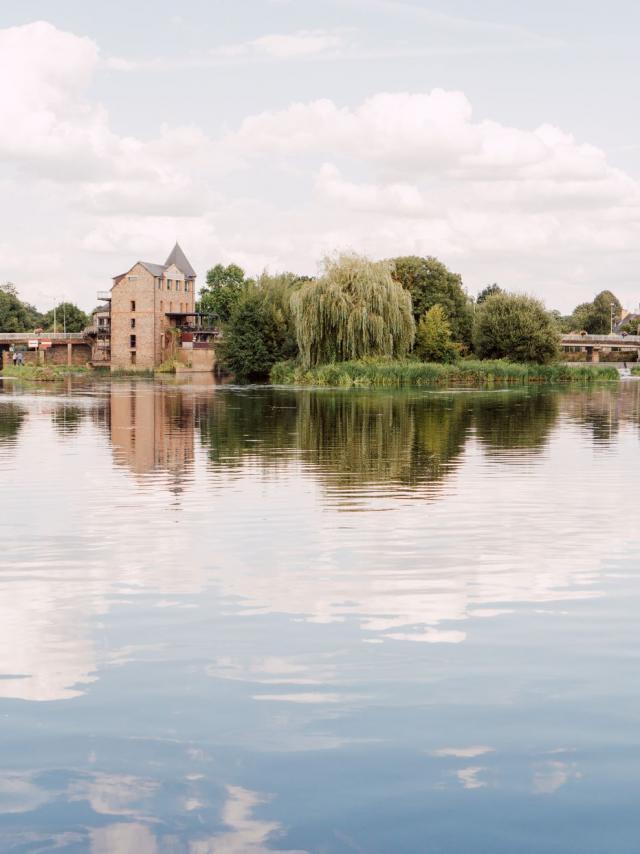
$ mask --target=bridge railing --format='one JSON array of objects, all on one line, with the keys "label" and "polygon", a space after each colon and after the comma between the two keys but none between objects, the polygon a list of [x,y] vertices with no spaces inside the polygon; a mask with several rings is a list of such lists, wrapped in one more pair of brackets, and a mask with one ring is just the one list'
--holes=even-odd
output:
[{"label": "bridge railing", "polygon": [[562,343],[571,344],[591,344],[616,345],[621,343],[640,344],[640,335],[623,335],[615,333],[611,335],[607,334],[600,335],[588,334],[583,335],[577,334],[564,334],[561,339]]},{"label": "bridge railing", "polygon": [[85,337],[84,333],[63,333],[59,332],[37,333],[32,333],[26,332],[18,333],[14,332],[10,333],[5,333],[0,331],[0,342],[12,341],[41,340],[50,341],[83,341]]}]

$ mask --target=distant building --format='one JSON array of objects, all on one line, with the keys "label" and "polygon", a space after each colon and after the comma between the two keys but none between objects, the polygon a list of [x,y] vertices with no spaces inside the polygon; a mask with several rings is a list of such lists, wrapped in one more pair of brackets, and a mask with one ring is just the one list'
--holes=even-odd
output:
[{"label": "distant building", "polygon": [[167,334],[171,329],[186,324],[187,318],[195,314],[195,288],[196,274],[177,242],[166,261],[163,265],[139,261],[128,271],[114,278],[111,294],[110,330],[111,334],[110,359],[112,369],[152,369],[164,361],[168,345]]},{"label": "distant building", "polygon": [[636,335],[640,329],[640,308],[634,311],[622,309],[620,318],[614,326],[613,331],[615,332],[619,332],[624,328]]}]

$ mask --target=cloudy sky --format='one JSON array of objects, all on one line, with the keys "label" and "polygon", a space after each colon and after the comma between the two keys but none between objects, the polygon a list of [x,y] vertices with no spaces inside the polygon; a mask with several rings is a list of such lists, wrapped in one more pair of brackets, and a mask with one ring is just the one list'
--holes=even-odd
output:
[{"label": "cloudy sky", "polygon": [[0,9],[0,226],[0,279],[16,282],[22,296],[44,309],[63,296],[91,308],[97,291],[139,259],[162,263],[177,237],[202,278],[208,266],[235,261],[253,275],[264,268],[314,273],[325,253],[350,248],[378,257],[406,254],[435,254],[461,274],[472,295],[489,282],[542,296],[549,306],[567,310],[607,286],[630,307],[640,302],[640,113],[637,108],[639,5],[628,0],[537,0],[536,4],[506,0],[199,0],[95,3],[84,0],[3,0]]}]

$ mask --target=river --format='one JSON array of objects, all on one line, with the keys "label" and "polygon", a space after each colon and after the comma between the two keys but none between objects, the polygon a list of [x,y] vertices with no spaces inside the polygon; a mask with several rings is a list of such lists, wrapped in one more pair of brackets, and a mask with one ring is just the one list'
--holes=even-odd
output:
[{"label": "river", "polygon": [[629,382],[588,390],[429,391],[297,390],[175,382],[70,380],[60,385],[26,387],[8,379],[0,384],[0,851],[261,854],[265,852],[479,854],[620,854],[635,850],[640,829],[640,560],[640,384]]}]

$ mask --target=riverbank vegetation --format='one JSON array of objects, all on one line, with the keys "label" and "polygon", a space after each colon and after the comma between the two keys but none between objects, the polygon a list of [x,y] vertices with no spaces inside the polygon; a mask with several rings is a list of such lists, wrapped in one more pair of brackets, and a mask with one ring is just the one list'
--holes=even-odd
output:
[{"label": "riverbank vegetation", "polygon": [[365,359],[338,363],[330,363],[308,368],[296,362],[282,362],[275,365],[271,372],[271,382],[279,385],[357,387],[449,386],[481,387],[504,384],[555,383],[585,383],[615,380],[619,378],[617,368],[601,365],[570,366],[559,364],[541,365],[529,363],[516,363],[503,360],[462,360],[450,364],[425,363],[415,359],[394,360],[390,359]]},{"label": "riverbank vegetation", "polygon": [[8,365],[4,366],[0,377],[5,378],[9,377],[27,381],[44,382],[52,382],[68,376],[79,375],[83,375],[88,373],[92,370],[86,366],[78,365],[73,366],[61,365],[37,365],[27,364],[20,366]]},{"label": "riverbank vegetation", "polygon": [[[377,261],[352,253],[325,258],[317,278],[299,277],[289,272],[275,276],[265,273],[256,280],[246,279],[243,270],[235,265],[212,267],[201,295],[201,309],[216,311],[223,330],[219,362],[241,380],[270,379],[278,383],[330,385],[488,384],[496,382],[570,382],[617,378],[616,370],[604,367],[569,367],[558,365],[561,319],[533,297],[506,291],[494,283],[483,289],[475,301],[466,292],[460,277],[435,258],[414,256]],[[611,295],[603,291],[587,309],[585,303],[576,317],[595,328],[602,324],[603,306]]]}]

